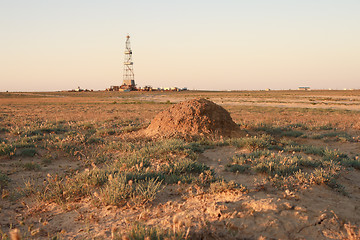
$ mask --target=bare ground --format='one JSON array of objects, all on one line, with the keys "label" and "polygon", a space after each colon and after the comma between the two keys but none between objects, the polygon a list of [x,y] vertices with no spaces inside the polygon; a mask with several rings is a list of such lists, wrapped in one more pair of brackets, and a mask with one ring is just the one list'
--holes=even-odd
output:
[{"label": "bare ground", "polygon": [[[213,168],[217,175],[227,180],[246,185],[249,190],[247,194],[238,190],[231,190],[219,193],[207,193],[197,186],[185,184],[168,185],[161,191],[153,202],[140,207],[94,206],[90,198],[62,205],[40,202],[32,197],[19,197],[26,188],[25,183],[30,179],[40,185],[47,174],[67,174],[85,168],[79,161],[60,157],[47,166],[42,165],[41,171],[23,170],[23,163],[41,163],[42,159],[37,156],[32,158],[1,159],[0,163],[1,171],[7,173],[11,180],[7,188],[3,190],[0,202],[0,226],[4,233],[15,227],[19,228],[21,233],[32,239],[47,239],[54,236],[65,239],[110,239],[115,233],[122,234],[127,232],[135,222],[142,222],[147,225],[174,230],[189,231],[189,237],[195,239],[357,239],[349,234],[348,222],[355,227],[354,232],[359,231],[360,221],[360,170],[347,170],[342,172],[338,180],[346,189],[347,195],[338,192],[325,185],[318,185],[292,191],[276,189],[266,184],[266,175],[237,174],[224,171],[230,157],[246,150],[239,150],[232,147],[220,147],[208,150],[199,155],[199,161]],[[14,122],[20,122],[43,117],[53,120],[106,120],[122,115],[133,118],[142,117],[149,121],[157,111],[163,110],[166,106],[140,105],[95,105],[90,109],[80,106],[61,105],[64,100],[60,97],[45,93],[41,107],[35,107],[39,99],[26,99],[27,103],[20,99],[2,99],[2,112],[13,116]],[[330,108],[360,111],[358,93],[348,96],[326,94],[322,95],[307,93],[299,99],[257,97],[231,96],[227,99],[215,94],[210,99],[227,107],[238,122],[249,116],[247,122],[260,120],[274,123],[281,118],[282,123],[289,122],[293,114],[284,112],[277,115],[249,112],[236,112],[234,106],[241,105],[282,107],[287,108]],[[298,142],[318,146],[326,146],[332,149],[337,149],[353,156],[360,153],[359,142],[349,142],[321,141],[309,139],[297,139]],[[133,98],[147,101],[164,102],[168,100],[174,102],[193,97],[184,95],[172,97],[166,94],[137,96]],[[338,115],[336,121],[344,123],[344,129],[360,130],[357,115],[346,117]],[[84,107],[94,103],[92,98],[74,98],[66,101],[84,102]],[[311,114],[300,113],[298,119],[311,119]],[[333,114],[320,119],[325,123],[337,114]],[[99,100],[108,103],[119,100],[116,96],[112,99]],[[309,101],[315,97],[316,105]],[[127,134],[132,135],[136,136],[137,132]],[[35,104],[30,109],[29,104]]]},{"label": "bare ground", "polygon": [[[248,186],[249,192],[245,193],[235,190],[212,194],[203,192],[195,186],[183,184],[170,186],[164,188],[153,203],[140,208],[119,207],[94,207],[89,199],[61,206],[52,203],[40,205],[30,198],[20,202],[14,200],[1,199],[0,225],[5,226],[19,226],[22,231],[29,231],[33,238],[40,239],[47,239],[49,235],[57,234],[63,238],[68,239],[105,238],[110,238],[114,232],[125,233],[135,221],[141,221],[148,225],[159,226],[163,228],[189,230],[193,238],[216,239],[278,239],[343,239],[347,236],[343,225],[350,222],[354,225],[360,226],[360,172],[355,170],[342,173],[338,181],[344,185],[349,194],[345,196],[324,185],[316,186],[295,191],[285,191],[277,190],[264,184],[266,177],[262,175],[237,174],[224,171],[224,166],[228,163],[231,156],[242,151],[231,147],[221,147],[208,150],[199,156],[199,161],[206,164],[215,170],[216,174],[229,181]],[[57,170],[50,168],[46,171],[37,173],[23,171],[19,175],[14,171],[10,188],[17,188],[30,176],[38,175],[39,179],[44,178],[44,173]],[[58,160],[59,168],[70,171],[78,167],[75,163]],[[2,162],[2,166],[6,168],[15,168],[6,162]],[[29,229],[22,229],[22,225]]]}]

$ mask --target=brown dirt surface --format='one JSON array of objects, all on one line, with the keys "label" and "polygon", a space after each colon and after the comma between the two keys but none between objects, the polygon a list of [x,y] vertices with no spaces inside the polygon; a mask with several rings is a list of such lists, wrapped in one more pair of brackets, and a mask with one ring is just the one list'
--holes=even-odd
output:
[{"label": "brown dirt surface", "polygon": [[241,134],[239,127],[232,119],[229,112],[222,107],[206,99],[200,98],[181,102],[159,113],[152,121],[146,131],[147,135],[152,136],[162,136],[169,137],[179,135],[209,135],[224,136],[228,137]]},{"label": "brown dirt surface", "polygon": [[[268,174],[251,172],[230,172],[227,168],[235,156],[250,153],[249,148],[221,145],[222,141],[184,141],[184,151],[169,139],[144,139],[144,132],[162,136],[200,134],[212,136],[216,133],[231,134],[248,131],[255,136],[261,136],[264,131],[257,128],[264,126],[270,130],[278,128],[296,130],[304,133],[303,137],[281,137],[287,141],[292,141],[301,145],[318,147],[347,154],[350,160],[358,159],[360,151],[360,90],[352,91],[283,91],[201,92],[190,91],[178,92],[92,92],[70,93],[66,92],[34,93],[0,93],[0,145],[16,147],[14,154],[0,155],[0,184],[5,183],[0,190],[0,239],[9,239],[16,230],[22,239],[127,239],[135,224],[168,232],[188,233],[187,239],[360,239],[360,169],[343,167],[335,179],[341,188],[331,188],[327,184],[299,186],[287,189],[273,186]],[[90,187],[87,195],[58,203],[40,197],[48,185],[47,176],[65,179],[96,169],[105,171],[121,158],[143,156],[150,160],[152,169],[143,168],[144,173],[150,173],[170,164],[172,159],[181,160],[190,152],[195,162],[208,166],[216,178],[244,186],[246,191],[239,188],[226,188],[220,191],[211,191],[211,185],[201,185],[198,181],[186,182],[163,183],[154,200],[136,207],[129,199],[126,205],[99,205],[97,201],[105,185]],[[37,153],[33,157],[20,155],[23,149],[35,149]],[[311,137],[327,133],[332,134],[339,133],[346,137]],[[315,159],[321,157],[300,152],[301,157]],[[138,172],[138,164],[125,170],[134,173]],[[268,133],[277,140],[281,135]],[[220,104],[225,109],[219,110],[216,104]],[[213,144],[213,148],[207,148],[207,143]],[[168,106],[169,101],[173,103],[185,102]],[[154,126],[147,127],[151,119]],[[119,171],[123,171],[124,166],[120,165]],[[267,149],[274,153],[278,150]],[[236,126],[231,119],[241,126]],[[200,145],[201,151],[195,150]]]},{"label": "brown dirt surface", "polygon": [[[344,225],[351,223],[359,224],[359,200],[360,194],[359,182],[360,172],[356,170],[347,170],[339,176],[338,181],[349,191],[348,195],[341,194],[324,185],[317,185],[304,189],[298,189],[294,191],[274,189],[268,186],[260,190],[266,180],[266,176],[259,174],[255,175],[232,173],[225,170],[225,166],[230,162],[230,156],[246,151],[230,147],[221,147],[207,150],[199,156],[199,161],[207,165],[219,175],[228,181],[233,181],[239,184],[245,184],[249,190],[249,194],[241,194],[229,191],[221,194],[202,196],[202,205],[196,202],[200,196],[195,197],[188,201],[193,201],[191,206],[204,207],[212,202],[216,211],[221,215],[218,220],[209,223],[213,233],[218,233],[216,237],[227,236],[222,239],[360,239],[344,232]],[[215,223],[223,222],[230,230],[240,235],[231,237],[228,233],[220,232],[224,229]],[[213,196],[213,202],[209,198]]]}]

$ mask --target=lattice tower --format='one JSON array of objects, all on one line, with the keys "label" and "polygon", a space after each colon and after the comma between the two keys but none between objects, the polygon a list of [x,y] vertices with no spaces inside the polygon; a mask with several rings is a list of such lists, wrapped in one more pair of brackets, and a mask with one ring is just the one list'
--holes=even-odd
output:
[{"label": "lattice tower", "polygon": [[135,86],[134,75],[132,57],[132,52],[130,42],[130,37],[128,34],[126,38],[125,57],[124,61],[123,80],[123,85],[131,86]]}]

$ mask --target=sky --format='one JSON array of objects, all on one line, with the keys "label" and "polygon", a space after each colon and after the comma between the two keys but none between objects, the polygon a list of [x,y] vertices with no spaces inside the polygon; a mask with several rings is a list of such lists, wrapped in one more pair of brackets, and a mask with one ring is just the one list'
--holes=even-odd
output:
[{"label": "sky", "polygon": [[329,89],[360,88],[360,0],[354,0],[209,0],[154,0],[150,1],[140,0],[125,1],[118,0],[0,0],[0,91],[52,91],[74,89],[78,87],[97,90],[102,90],[112,85],[122,85],[124,54],[126,37],[129,33],[133,55],[135,81],[138,86],[150,85],[154,87],[185,87],[189,89],[212,90],[295,89],[300,86],[308,86],[314,89]]}]

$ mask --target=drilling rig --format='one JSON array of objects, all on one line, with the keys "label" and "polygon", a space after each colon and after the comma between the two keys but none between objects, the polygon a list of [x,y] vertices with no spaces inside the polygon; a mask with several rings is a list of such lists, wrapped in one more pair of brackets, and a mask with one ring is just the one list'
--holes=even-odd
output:
[{"label": "drilling rig", "polygon": [[133,91],[131,90],[136,90],[136,86],[135,84],[133,67],[132,56],[132,52],[130,42],[130,37],[131,36],[127,35],[126,40],[125,53],[123,73],[123,84],[119,87],[124,90],[128,90]]}]

